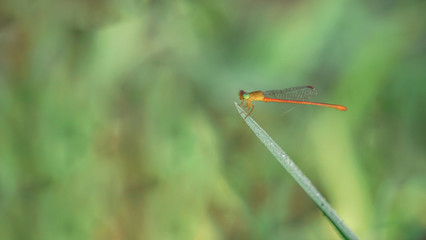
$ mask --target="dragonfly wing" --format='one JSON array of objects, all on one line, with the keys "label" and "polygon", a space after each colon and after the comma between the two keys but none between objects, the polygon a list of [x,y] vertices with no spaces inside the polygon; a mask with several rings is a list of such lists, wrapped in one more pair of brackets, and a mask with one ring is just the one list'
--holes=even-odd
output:
[{"label": "dragonfly wing", "polygon": [[274,90],[264,91],[263,93],[265,97],[270,98],[281,99],[286,100],[305,101],[311,98],[316,96],[318,93],[316,89],[314,87],[310,86],[304,86],[300,87],[297,87],[289,88],[281,90]]}]

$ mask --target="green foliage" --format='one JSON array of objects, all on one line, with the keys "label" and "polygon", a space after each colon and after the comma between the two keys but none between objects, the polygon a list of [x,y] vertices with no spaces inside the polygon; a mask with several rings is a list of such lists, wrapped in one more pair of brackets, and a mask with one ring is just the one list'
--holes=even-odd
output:
[{"label": "green foliage", "polygon": [[237,98],[238,90],[266,90],[313,84],[320,92],[317,100],[348,106],[347,113],[304,105],[289,111],[291,107],[272,103],[256,103],[253,115],[308,175],[360,239],[387,239],[424,238],[426,230],[425,209],[426,134],[425,124],[426,54],[424,46],[426,31],[424,16],[426,5],[421,1],[386,2],[332,1],[258,1],[19,1],[5,0],[0,2],[0,239],[306,239],[335,239],[339,237],[306,196],[270,157],[235,114],[232,104]]}]

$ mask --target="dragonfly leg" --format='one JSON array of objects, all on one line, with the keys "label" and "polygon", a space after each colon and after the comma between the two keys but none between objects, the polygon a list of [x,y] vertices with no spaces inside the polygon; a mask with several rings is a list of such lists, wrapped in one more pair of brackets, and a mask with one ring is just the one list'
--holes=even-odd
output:
[{"label": "dragonfly leg", "polygon": [[251,103],[246,105],[248,105],[247,108],[248,106],[248,110],[250,110],[248,114],[246,115],[246,119],[253,111],[254,107],[255,106]]},{"label": "dragonfly leg", "polygon": [[243,103],[241,104],[242,108],[246,109],[247,107],[248,109],[248,103],[246,102],[245,106]]}]

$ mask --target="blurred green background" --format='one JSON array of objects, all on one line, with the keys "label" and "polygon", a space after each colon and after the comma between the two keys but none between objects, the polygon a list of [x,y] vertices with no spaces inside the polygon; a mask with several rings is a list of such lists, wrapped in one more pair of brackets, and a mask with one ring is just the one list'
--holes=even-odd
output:
[{"label": "blurred green background", "polygon": [[0,239],[334,239],[340,239],[339,235],[310,199],[257,139],[238,115],[233,102],[238,100],[238,90],[266,90],[308,85],[314,86],[320,91],[316,101],[346,105],[348,112],[312,106],[295,106],[273,103],[255,103],[254,118],[285,150],[319,189],[347,224],[361,239],[426,239],[426,3],[422,1],[338,1],[332,0],[310,1],[120,1],[116,0],[70,1],[27,1],[3,0],[0,4]]}]

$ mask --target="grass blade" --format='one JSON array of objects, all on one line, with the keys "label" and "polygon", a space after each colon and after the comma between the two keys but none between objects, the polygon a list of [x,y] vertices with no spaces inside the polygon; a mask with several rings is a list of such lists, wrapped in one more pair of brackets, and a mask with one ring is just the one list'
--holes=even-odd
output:
[{"label": "grass blade", "polygon": [[339,232],[344,239],[358,239],[354,233],[349,229],[335,211],[310,181],[290,158],[282,149],[250,116],[246,117],[246,113],[236,102],[235,104],[237,109],[240,115],[245,121],[255,134],[266,147],[279,162],[288,172],[304,190],[311,198],[316,204],[319,208],[335,227]]}]

